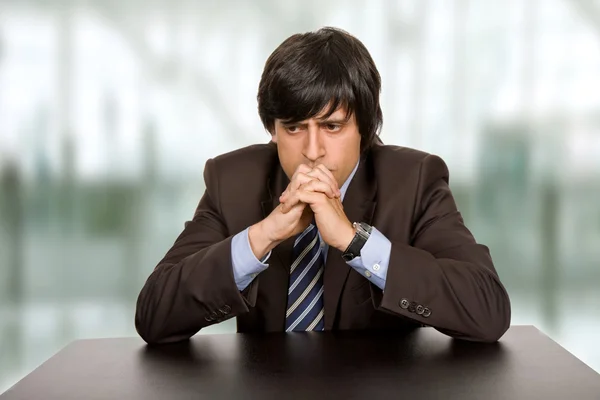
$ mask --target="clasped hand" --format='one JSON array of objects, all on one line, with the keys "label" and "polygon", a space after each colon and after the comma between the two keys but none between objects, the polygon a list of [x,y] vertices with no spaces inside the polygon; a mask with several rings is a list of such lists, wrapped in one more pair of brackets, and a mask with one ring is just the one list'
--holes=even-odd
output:
[{"label": "clasped hand", "polygon": [[295,211],[299,216],[299,222],[293,234],[301,233],[310,224],[313,216],[322,238],[328,245],[344,251],[354,236],[354,228],[345,214],[341,200],[341,194],[336,181],[332,174],[324,165],[320,164],[313,169],[302,163],[297,169],[292,177],[288,186],[279,198],[280,204],[279,208],[282,214],[289,214]]}]

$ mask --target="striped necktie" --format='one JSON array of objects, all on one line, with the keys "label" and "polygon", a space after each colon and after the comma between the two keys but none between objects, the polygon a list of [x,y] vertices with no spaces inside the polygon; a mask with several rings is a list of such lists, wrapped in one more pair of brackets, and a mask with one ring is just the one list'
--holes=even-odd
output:
[{"label": "striped necktie", "polygon": [[313,223],[295,239],[293,250],[293,262],[290,269],[290,283],[288,291],[288,298],[286,316],[286,332],[295,331],[301,331],[324,330],[323,283],[323,275],[324,255],[322,251],[318,230]]}]

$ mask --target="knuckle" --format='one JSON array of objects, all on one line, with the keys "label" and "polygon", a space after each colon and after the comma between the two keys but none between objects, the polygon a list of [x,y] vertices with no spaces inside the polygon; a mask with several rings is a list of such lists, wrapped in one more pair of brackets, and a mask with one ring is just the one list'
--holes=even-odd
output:
[{"label": "knuckle", "polygon": [[313,180],[313,177],[309,176],[311,175],[306,174],[302,174],[300,178],[302,181],[303,182],[308,182]]}]

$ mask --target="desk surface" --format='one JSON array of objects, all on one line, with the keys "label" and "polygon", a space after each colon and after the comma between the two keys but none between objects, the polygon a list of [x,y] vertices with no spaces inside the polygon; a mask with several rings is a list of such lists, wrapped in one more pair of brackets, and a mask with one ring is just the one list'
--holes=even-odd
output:
[{"label": "desk surface", "polygon": [[139,338],[80,340],[69,345],[2,395],[0,400],[68,399],[202,399],[226,398],[287,399],[293,398],[344,399],[386,398],[453,399],[600,399],[600,376],[534,327],[528,326],[512,326],[498,344],[470,343],[451,339],[430,328],[423,328],[400,338],[389,333],[341,332],[250,335],[244,334],[198,335],[188,342],[154,347],[146,346]]}]

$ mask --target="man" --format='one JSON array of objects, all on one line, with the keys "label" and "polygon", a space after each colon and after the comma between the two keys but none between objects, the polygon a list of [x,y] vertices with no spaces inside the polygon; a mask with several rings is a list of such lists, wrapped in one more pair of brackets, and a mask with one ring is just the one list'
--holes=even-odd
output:
[{"label": "man", "polygon": [[404,147],[383,145],[377,136],[383,120],[379,103],[380,77],[371,57],[361,42],[343,31],[326,27],[316,32],[293,35],[282,43],[267,60],[257,94],[260,119],[271,136],[271,142],[247,147],[207,160],[204,172],[206,189],[193,216],[164,258],[157,264],[138,297],[135,323],[140,336],[149,343],[163,343],[187,339],[204,327],[236,316],[238,332],[380,329],[406,331],[429,325],[448,335],[468,340],[492,342],[498,340],[510,326],[510,301],[494,267],[487,247],[477,244],[459,214],[449,188],[447,167],[439,157]]}]

